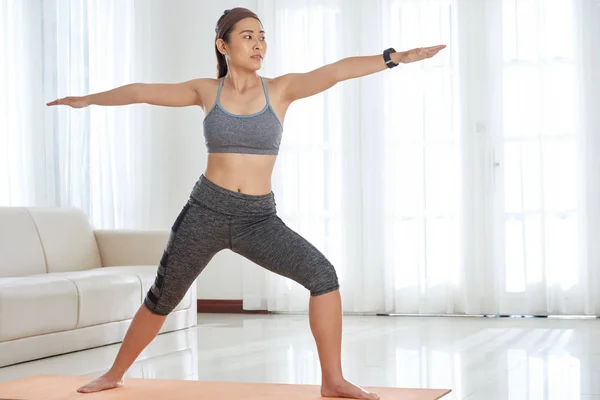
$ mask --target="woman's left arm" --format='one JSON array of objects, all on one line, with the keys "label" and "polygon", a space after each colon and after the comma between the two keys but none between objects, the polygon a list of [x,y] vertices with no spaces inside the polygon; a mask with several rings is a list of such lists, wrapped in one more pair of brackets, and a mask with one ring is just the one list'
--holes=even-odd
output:
[{"label": "woman's left arm", "polygon": [[[283,87],[284,98],[291,102],[303,98],[317,94],[330,88],[339,82],[368,75],[388,69],[382,55],[373,55],[371,56],[358,56],[348,57],[306,73],[292,73],[284,75],[278,78]],[[439,45],[430,47],[412,49],[407,51],[391,53],[390,58],[395,63],[407,63],[414,62],[433,57],[441,50],[447,46]]]}]

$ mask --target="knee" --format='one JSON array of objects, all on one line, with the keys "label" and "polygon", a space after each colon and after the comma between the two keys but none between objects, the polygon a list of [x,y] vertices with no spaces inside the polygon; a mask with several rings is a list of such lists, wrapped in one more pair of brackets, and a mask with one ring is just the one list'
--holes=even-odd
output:
[{"label": "knee", "polygon": [[166,316],[172,312],[176,305],[172,305],[171,303],[166,301],[161,297],[159,302],[159,297],[154,294],[151,287],[148,291],[146,295],[143,303],[146,308],[152,313],[156,315],[162,316]]},{"label": "knee", "polygon": [[340,288],[338,277],[335,268],[330,264],[325,264],[315,269],[315,273],[311,274],[308,283],[305,287],[309,290],[311,296],[319,296],[336,290]]},{"label": "knee", "polygon": [[165,316],[171,313],[176,308],[186,295],[191,285],[187,282],[191,279],[184,279],[176,281],[170,279],[167,283],[159,271],[156,277],[154,283],[147,292],[143,303],[149,311],[156,315]]}]

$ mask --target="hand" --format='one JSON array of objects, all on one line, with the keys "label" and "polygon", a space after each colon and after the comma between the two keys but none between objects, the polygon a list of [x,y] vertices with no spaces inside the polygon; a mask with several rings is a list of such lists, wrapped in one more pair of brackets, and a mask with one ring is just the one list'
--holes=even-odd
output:
[{"label": "hand", "polygon": [[89,106],[89,104],[86,96],[71,96],[55,100],[46,104],[48,106],[62,105],[66,105],[75,108],[80,108],[84,107]]},{"label": "hand", "polygon": [[435,56],[438,52],[446,47],[446,45],[439,45],[435,46],[421,48],[417,48],[400,53],[401,56],[399,61],[403,63],[409,63],[418,61]]}]

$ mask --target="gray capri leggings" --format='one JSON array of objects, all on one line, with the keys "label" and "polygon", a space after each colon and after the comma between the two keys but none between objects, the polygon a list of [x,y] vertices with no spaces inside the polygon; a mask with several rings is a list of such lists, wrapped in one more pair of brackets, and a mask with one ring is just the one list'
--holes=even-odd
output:
[{"label": "gray capri leggings", "polygon": [[274,193],[262,195],[251,195],[230,191],[211,182],[202,174],[193,189],[187,202],[173,224],[170,235],[159,264],[155,281],[145,297],[144,304],[152,312],[159,315],[167,315],[179,304],[193,282],[217,252],[228,249],[279,275],[292,279],[310,291],[311,296],[317,296],[339,289],[338,277],[333,266],[321,252],[305,239],[287,226],[277,215]]}]

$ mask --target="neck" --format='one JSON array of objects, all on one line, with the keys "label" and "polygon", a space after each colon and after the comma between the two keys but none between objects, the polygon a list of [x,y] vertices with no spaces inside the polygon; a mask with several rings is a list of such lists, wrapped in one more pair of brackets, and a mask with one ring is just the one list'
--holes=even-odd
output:
[{"label": "neck", "polygon": [[227,83],[231,90],[237,93],[241,93],[256,87],[257,85],[261,85],[260,76],[254,71],[249,72],[245,71],[238,71],[234,69],[230,69],[227,74],[224,78],[224,85]]}]

